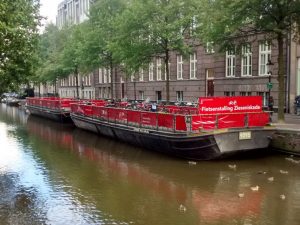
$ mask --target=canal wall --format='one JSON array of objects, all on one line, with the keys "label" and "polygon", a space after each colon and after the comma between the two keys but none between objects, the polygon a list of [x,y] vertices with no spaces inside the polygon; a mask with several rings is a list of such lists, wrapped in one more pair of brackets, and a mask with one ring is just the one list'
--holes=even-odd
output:
[{"label": "canal wall", "polygon": [[281,151],[287,152],[287,153],[296,155],[300,155],[300,119],[299,117],[295,117],[293,121],[289,121],[289,123],[283,124],[274,124],[276,127],[276,131],[273,136],[272,139],[271,144],[271,148],[274,149]]}]

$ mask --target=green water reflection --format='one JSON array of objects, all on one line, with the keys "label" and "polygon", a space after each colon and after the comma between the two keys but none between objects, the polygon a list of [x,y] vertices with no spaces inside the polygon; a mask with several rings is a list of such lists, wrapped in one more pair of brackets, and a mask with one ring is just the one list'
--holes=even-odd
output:
[{"label": "green water reflection", "polygon": [[65,126],[40,118],[29,116],[16,108],[0,105],[0,193],[0,224],[143,224],[147,225],[190,224],[300,224],[300,179],[298,159],[290,160],[289,156],[279,155],[232,160],[194,163],[153,153],[76,129],[72,126]]}]

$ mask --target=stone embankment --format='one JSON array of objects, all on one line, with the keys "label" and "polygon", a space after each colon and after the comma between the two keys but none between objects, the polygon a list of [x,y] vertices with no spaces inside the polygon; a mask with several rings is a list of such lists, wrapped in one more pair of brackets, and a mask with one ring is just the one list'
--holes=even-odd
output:
[{"label": "stone embankment", "polygon": [[275,125],[277,129],[276,133],[273,136],[271,144],[271,148],[289,153],[289,154],[300,155],[300,116],[299,116],[292,114],[287,114],[285,115],[285,119],[286,123],[284,124],[278,124],[277,121],[277,114],[273,115],[273,125]]}]

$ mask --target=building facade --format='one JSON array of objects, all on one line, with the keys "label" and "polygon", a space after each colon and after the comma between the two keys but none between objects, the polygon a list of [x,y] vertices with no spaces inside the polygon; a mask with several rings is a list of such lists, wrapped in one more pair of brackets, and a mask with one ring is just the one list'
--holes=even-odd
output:
[{"label": "building facade", "polygon": [[[264,105],[268,105],[269,96],[274,97],[274,107],[276,110],[278,99],[278,80],[277,82],[278,68],[277,60],[278,56],[278,50],[276,41],[270,42],[263,41],[263,37],[249,37],[249,42],[243,46],[239,51],[232,49],[224,54],[218,53],[213,48],[212,44],[208,43],[204,46],[199,45],[194,47],[192,53],[186,58],[175,52],[171,53],[169,65],[170,77],[170,101],[196,101],[199,96],[240,96],[259,95],[263,97]],[[79,77],[80,94],[80,98],[120,98],[137,99],[166,100],[166,78],[163,58],[154,58],[147,67],[140,69],[139,73],[134,76],[128,77],[118,68],[113,71],[112,78],[110,70],[106,68],[101,68],[89,75],[90,79],[82,75]],[[296,95],[300,95],[300,46],[291,40],[286,42],[284,50],[285,68],[286,73],[285,80],[285,106],[288,112],[293,110],[294,99]],[[62,27],[66,24],[77,24],[85,20],[90,4],[90,0],[65,0],[58,6],[57,27]],[[70,77],[59,82],[59,95],[62,97],[76,97],[76,86],[74,82],[74,76],[70,74]],[[113,97],[110,90],[113,89]]]},{"label": "building facade", "polygon": [[[65,26],[69,26],[79,24],[88,19],[88,15],[91,2],[90,0],[63,0],[58,6],[56,21],[56,24],[59,29],[61,29]],[[60,97],[64,97],[77,98],[77,90],[78,88],[79,98],[87,99],[91,99],[95,98],[95,92],[94,77],[93,73],[89,74],[79,74],[78,81],[78,86],[77,88],[75,76],[72,74],[65,78],[58,81],[58,93]]]}]

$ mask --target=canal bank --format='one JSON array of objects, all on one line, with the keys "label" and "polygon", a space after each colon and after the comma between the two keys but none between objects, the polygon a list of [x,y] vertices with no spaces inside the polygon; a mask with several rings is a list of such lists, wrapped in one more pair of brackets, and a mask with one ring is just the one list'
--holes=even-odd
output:
[{"label": "canal bank", "polygon": [[277,114],[274,114],[272,118],[273,124],[275,127],[276,125],[276,131],[272,138],[271,144],[271,148],[277,150],[291,154],[298,155],[300,155],[300,116],[298,116],[294,114],[287,114],[285,115],[285,119],[286,123],[282,124],[277,123]]}]

